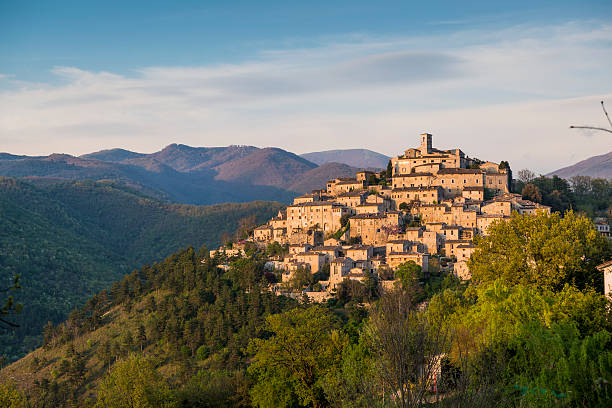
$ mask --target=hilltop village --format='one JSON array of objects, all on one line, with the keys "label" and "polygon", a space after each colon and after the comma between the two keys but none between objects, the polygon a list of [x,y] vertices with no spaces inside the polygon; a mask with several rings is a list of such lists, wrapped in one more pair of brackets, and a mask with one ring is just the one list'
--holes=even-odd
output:
[{"label": "hilltop village", "polygon": [[[293,203],[264,225],[255,228],[250,241],[262,246],[277,243],[288,248],[287,256],[269,259],[267,268],[282,272],[282,282],[289,282],[298,270],[306,270],[314,274],[324,269],[329,270],[329,279],[319,282],[318,290],[304,293],[314,300],[323,300],[330,296],[345,279],[363,280],[375,273],[383,287],[394,284],[393,272],[402,264],[413,260],[425,274],[432,268],[448,271],[463,279],[471,277],[467,262],[474,250],[473,240],[476,234],[486,235],[489,225],[497,220],[508,218],[513,211],[532,214],[539,211],[550,212],[550,208],[521,198],[521,194],[510,194],[511,174],[507,163],[484,162],[470,158],[460,149],[440,150],[433,147],[431,134],[425,133],[420,136],[420,147],[408,149],[390,161],[389,168],[381,172],[359,171],[354,178],[337,178],[329,181],[325,188],[295,198]],[[242,255],[244,250],[238,245],[210,252],[212,257],[220,251],[229,256]],[[283,290],[282,283],[275,289]]]}]

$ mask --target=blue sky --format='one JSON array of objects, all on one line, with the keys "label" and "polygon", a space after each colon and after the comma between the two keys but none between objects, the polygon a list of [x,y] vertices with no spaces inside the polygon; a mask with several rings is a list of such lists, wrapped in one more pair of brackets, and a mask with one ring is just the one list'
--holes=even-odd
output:
[{"label": "blue sky", "polygon": [[203,146],[232,144],[273,145],[300,153],[325,149],[364,147],[392,155],[416,143],[419,131],[434,132],[434,144],[442,148],[462,147],[468,154],[493,160],[509,160],[519,168],[527,167],[544,172],[596,154],[612,151],[612,141],[602,135],[568,130],[569,124],[602,123],[598,102],[603,97],[612,106],[609,71],[612,61],[612,3],[608,1],[516,1],[510,2],[315,1],[301,2],[251,1],[183,2],[155,1],[18,1],[0,0],[0,151],[28,154],[47,154],[58,151],[76,154],[113,147],[153,152],[172,142]]}]

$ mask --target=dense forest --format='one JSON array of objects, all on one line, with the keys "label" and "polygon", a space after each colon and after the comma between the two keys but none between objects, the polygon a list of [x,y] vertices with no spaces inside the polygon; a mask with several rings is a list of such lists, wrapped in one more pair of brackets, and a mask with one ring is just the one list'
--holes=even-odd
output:
[{"label": "dense forest", "polygon": [[537,176],[532,172],[526,169],[518,172],[518,178],[514,183],[514,191],[521,194],[525,198],[551,207],[553,211],[563,212],[571,209],[585,213],[590,217],[604,217],[612,220],[612,181],[600,178],[593,178],[586,176],[575,176],[568,180],[557,176],[548,177],[544,176]]},{"label": "dense forest", "polygon": [[[447,276],[443,284],[429,285],[431,278],[409,265],[402,266],[395,289],[372,293],[355,289],[357,282],[345,280],[336,297],[321,305],[274,295],[267,289],[277,276],[264,270],[263,260],[273,248],[250,248],[247,258],[210,258],[206,249],[187,249],[133,272],[71,313],[66,323],[45,326],[44,346],[1,371],[0,401],[11,407],[93,406],[98,407],[462,407],[584,407],[608,407],[612,399],[612,324],[609,301],[601,294],[601,280],[595,266],[612,256],[611,243],[596,232],[591,221],[571,211],[562,215],[518,216],[493,224],[488,236],[476,239],[477,249],[470,263],[473,279],[467,284]],[[217,267],[220,263],[230,263],[229,271]]]},{"label": "dense forest", "polygon": [[204,244],[213,247],[219,245],[223,234],[233,234],[241,219],[249,219],[252,223],[263,222],[278,212],[282,205],[278,203],[262,202],[201,206],[169,204],[158,201],[123,185],[110,182],[33,180],[29,182],[0,177],[0,276],[3,280],[3,289],[11,286],[13,277],[19,275],[21,289],[10,291],[16,302],[24,304],[21,313],[11,316],[11,321],[21,326],[13,331],[5,331],[0,337],[0,355],[10,361],[22,356],[42,343],[42,327],[49,321],[56,323],[63,321],[74,308],[84,304],[91,296],[115,282],[134,269],[148,263],[159,260],[187,245],[200,246]]}]

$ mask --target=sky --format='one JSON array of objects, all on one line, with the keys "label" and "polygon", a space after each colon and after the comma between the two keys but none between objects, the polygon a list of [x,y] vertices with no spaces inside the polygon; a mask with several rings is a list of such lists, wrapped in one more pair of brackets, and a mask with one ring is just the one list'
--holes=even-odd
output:
[{"label": "sky", "polygon": [[0,0],[0,152],[43,156],[56,152],[76,155],[117,147],[146,153],[156,151],[173,142],[196,146],[222,146],[232,144],[279,147],[296,153],[347,148],[366,148],[392,156],[419,143],[419,133],[432,132],[435,148],[460,148],[470,156],[493,161],[508,160],[513,169],[529,168],[542,174],[612,150],[610,133],[568,129],[570,125],[606,126],[599,102],[605,100],[612,111],[612,2],[608,1],[375,1],[153,1],[56,1]]}]

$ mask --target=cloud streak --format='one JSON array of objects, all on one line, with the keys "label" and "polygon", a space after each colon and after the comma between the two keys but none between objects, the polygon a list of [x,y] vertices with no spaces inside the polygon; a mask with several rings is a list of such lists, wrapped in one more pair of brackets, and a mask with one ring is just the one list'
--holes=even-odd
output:
[{"label": "cloud streak", "polygon": [[128,76],[109,72],[91,72],[72,67],[56,67],[53,71],[59,83],[41,84],[19,82],[18,76],[1,75],[0,90],[0,150],[29,154],[46,154],[56,151],[80,154],[104,148],[123,147],[140,151],[154,151],[172,142],[200,145],[248,144],[281,147],[297,152],[362,147],[393,154],[416,143],[416,135],[425,129],[435,133],[435,144],[443,148],[462,147],[468,154],[495,160],[508,159],[515,168],[527,167],[544,172],[591,155],[610,151],[612,143],[599,135],[590,136],[588,146],[584,146],[585,135],[566,129],[570,122],[598,123],[597,99],[611,95],[607,69],[612,63],[612,26],[593,22],[579,22],[545,28],[524,26],[494,31],[461,31],[447,35],[397,38],[359,38],[332,40],[313,48],[262,51],[257,58],[242,63],[191,67],[145,67]]}]

